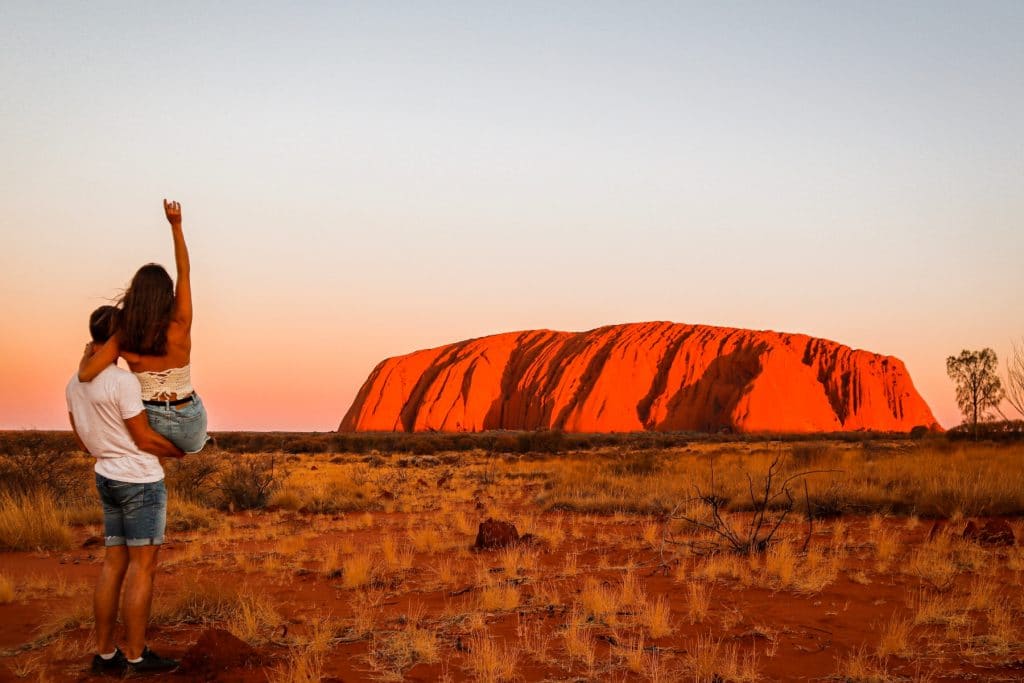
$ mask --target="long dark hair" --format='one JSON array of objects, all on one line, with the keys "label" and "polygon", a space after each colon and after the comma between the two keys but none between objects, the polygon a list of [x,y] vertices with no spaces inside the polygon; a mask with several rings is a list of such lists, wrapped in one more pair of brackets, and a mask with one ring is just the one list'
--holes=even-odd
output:
[{"label": "long dark hair", "polygon": [[133,278],[121,301],[121,314],[119,324],[121,349],[143,355],[162,356],[167,354],[167,331],[171,318],[175,299],[173,282],[170,276],[162,266],[150,263],[140,268]]}]

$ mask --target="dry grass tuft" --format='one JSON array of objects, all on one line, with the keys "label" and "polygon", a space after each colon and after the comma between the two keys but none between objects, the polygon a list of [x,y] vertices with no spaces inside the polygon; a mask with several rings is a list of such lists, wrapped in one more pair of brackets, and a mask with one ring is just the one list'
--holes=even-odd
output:
[{"label": "dry grass tuft", "polygon": [[350,630],[352,637],[363,637],[369,634],[374,630],[377,619],[381,613],[381,604],[383,600],[383,594],[378,591],[369,590],[356,593],[349,602],[349,606],[352,612],[352,622]]},{"label": "dry grass tuft", "polygon": [[408,545],[399,545],[395,538],[390,535],[385,535],[381,542],[381,553],[385,567],[390,570],[407,570],[412,568],[415,556],[413,548]]},{"label": "dry grass tuft", "polygon": [[620,606],[620,593],[612,586],[604,583],[594,577],[587,577],[580,595],[580,600],[586,613],[595,620],[614,625],[616,621],[616,614]]},{"label": "dry grass tuft", "polygon": [[724,639],[716,639],[710,633],[706,635],[698,635],[692,646],[688,648],[684,662],[687,670],[695,682],[710,683],[720,681],[731,681],[737,683],[753,683],[759,679],[756,654],[752,651],[741,654],[738,644],[727,644]]},{"label": "dry grass tuft", "polygon": [[410,541],[417,552],[424,552],[435,551],[441,549],[442,536],[436,527],[429,525],[423,525],[408,529],[407,535]]},{"label": "dry grass tuft", "polygon": [[[901,540],[899,534],[894,531],[877,530],[872,527],[872,536],[874,545],[877,571],[882,574],[887,571],[891,562],[895,559],[901,544]],[[877,515],[872,518],[872,521],[878,517]]]},{"label": "dry grass tuft", "polygon": [[168,529],[177,532],[184,532],[198,530],[208,530],[215,529],[223,523],[223,516],[220,512],[200,504],[192,500],[175,496],[171,496],[168,501],[167,521]]},{"label": "dry grass tuft", "polygon": [[323,652],[315,648],[298,646],[292,648],[286,660],[279,665],[272,668],[267,672],[268,683],[320,683],[323,677]]},{"label": "dry grass tuft", "polygon": [[913,626],[913,621],[894,614],[883,627],[877,653],[879,657],[884,658],[892,655],[904,657],[908,655],[910,648],[910,637]]},{"label": "dry grass tuft", "polygon": [[838,669],[834,677],[840,680],[861,683],[890,683],[893,679],[884,662],[869,654],[863,647],[852,652],[848,657],[842,658],[838,661]]},{"label": "dry grass tuft", "polygon": [[619,657],[622,663],[628,671],[638,674],[644,673],[647,667],[647,659],[645,655],[643,635],[628,640],[625,645],[621,645],[613,649],[615,654]]},{"label": "dry grass tuft", "polygon": [[563,636],[563,643],[567,658],[572,662],[581,662],[589,672],[593,669],[596,658],[596,638],[588,626],[585,613],[577,606],[569,615]]},{"label": "dry grass tuft", "polygon": [[242,640],[252,645],[259,645],[267,643],[273,632],[280,627],[284,620],[268,597],[261,593],[256,593],[242,590],[239,594],[238,601],[226,623],[227,630]]},{"label": "dry grass tuft", "polygon": [[0,494],[0,550],[67,549],[71,544],[71,534],[64,516],[50,496],[41,492],[31,495],[18,495],[4,492]]},{"label": "dry grass tuft", "polygon": [[659,596],[652,601],[644,600],[638,619],[645,629],[649,637],[657,639],[671,634],[673,630],[671,623],[670,604],[666,596]]},{"label": "dry grass tuft", "polygon": [[222,623],[233,634],[252,645],[262,645],[269,641],[274,631],[282,625],[283,619],[276,607],[265,593],[256,591],[246,584],[238,585],[225,582],[194,580],[187,582],[169,595],[161,595],[153,602],[152,623],[165,625]]},{"label": "dry grass tuft", "polygon": [[517,648],[499,643],[487,634],[481,633],[470,637],[469,650],[466,659],[466,665],[476,680],[482,683],[503,683],[514,679],[519,653]]},{"label": "dry grass tuft", "polygon": [[438,560],[432,570],[441,586],[445,587],[453,585],[458,575],[458,571],[453,557],[449,556],[438,558]]},{"label": "dry grass tuft", "polygon": [[376,579],[377,571],[377,566],[372,555],[362,553],[346,557],[342,562],[342,586],[351,589],[369,585]]},{"label": "dry grass tuft", "polygon": [[517,640],[523,651],[535,661],[544,662],[546,658],[549,645],[550,634],[546,632],[544,623],[540,620],[524,620],[520,613],[517,623]]},{"label": "dry grass tuft", "polygon": [[689,585],[687,604],[687,615],[691,624],[702,623],[707,616],[711,602],[711,596],[712,592],[711,587],[701,583],[694,582]]},{"label": "dry grass tuft", "polygon": [[403,628],[373,637],[368,654],[368,660],[372,668],[401,677],[404,671],[418,663],[435,663],[440,660],[437,634],[432,626],[425,619],[425,612],[422,606],[411,607],[404,620]]},{"label": "dry grass tuft", "polygon": [[520,592],[516,586],[508,584],[484,586],[478,593],[477,608],[485,612],[506,611],[515,609],[520,603]]}]

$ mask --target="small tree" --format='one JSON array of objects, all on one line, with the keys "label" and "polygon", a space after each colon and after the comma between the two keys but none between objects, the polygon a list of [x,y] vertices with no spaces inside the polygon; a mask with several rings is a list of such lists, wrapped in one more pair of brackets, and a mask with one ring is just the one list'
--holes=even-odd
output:
[{"label": "small tree", "polygon": [[1000,379],[997,373],[998,361],[995,353],[990,347],[979,351],[963,350],[959,356],[951,356],[947,358],[947,373],[956,385],[956,395],[958,404],[966,420],[972,427],[976,438],[979,422],[987,419],[998,406],[1004,396]]},{"label": "small tree", "polygon": [[1007,362],[1006,381],[1006,401],[1024,418],[1024,345],[1019,346],[1014,342],[1010,358]]}]

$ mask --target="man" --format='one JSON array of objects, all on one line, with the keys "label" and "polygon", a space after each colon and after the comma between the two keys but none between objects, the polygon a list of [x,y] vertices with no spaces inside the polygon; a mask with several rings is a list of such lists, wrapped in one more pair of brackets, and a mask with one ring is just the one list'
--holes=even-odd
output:
[{"label": "man", "polygon": [[[145,646],[145,633],[151,606],[158,552],[165,531],[167,498],[160,457],[181,458],[185,453],[150,428],[141,398],[140,384],[134,375],[113,363],[88,384],[73,377],[65,389],[72,429],[80,446],[96,458],[95,471],[96,484],[104,510],[105,556],[94,599],[97,644],[99,652],[92,660],[94,673],[110,673],[162,671],[176,668],[176,661],[160,657]],[[103,305],[90,316],[90,331],[93,343],[86,348],[87,354],[107,341],[116,325],[117,308]],[[113,642],[122,582],[125,588],[123,617],[127,639],[123,653]]]}]

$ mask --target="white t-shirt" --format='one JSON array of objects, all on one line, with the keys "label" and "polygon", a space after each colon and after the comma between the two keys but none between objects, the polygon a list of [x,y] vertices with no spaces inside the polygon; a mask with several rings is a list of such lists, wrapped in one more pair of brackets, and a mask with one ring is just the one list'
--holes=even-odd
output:
[{"label": "white t-shirt", "polygon": [[140,451],[123,421],[141,413],[144,409],[139,381],[133,374],[112,364],[90,382],[84,384],[74,375],[66,387],[67,408],[73,417],[76,431],[90,453],[96,457],[95,471],[108,479],[132,483],[152,483],[164,479],[164,471],[157,456]]}]

